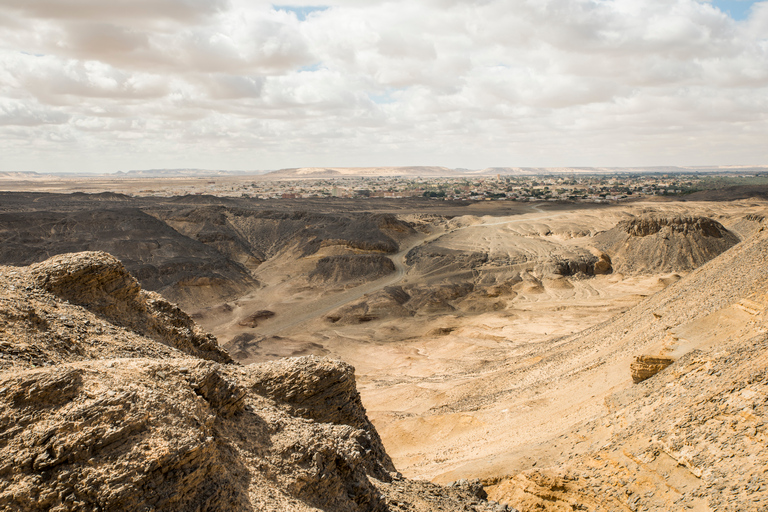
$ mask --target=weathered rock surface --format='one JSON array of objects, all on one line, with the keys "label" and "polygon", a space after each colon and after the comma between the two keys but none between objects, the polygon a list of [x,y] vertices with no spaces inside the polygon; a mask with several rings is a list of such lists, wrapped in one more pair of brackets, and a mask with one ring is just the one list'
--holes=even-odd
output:
[{"label": "weathered rock surface", "polygon": [[[260,285],[253,273],[265,261],[279,254],[290,259],[299,259],[327,248],[355,253],[370,252],[376,254],[397,252],[400,241],[415,233],[411,225],[387,213],[324,213],[300,211],[283,212],[268,210],[258,202],[208,196],[192,196],[168,198],[144,198],[104,194],[70,194],[3,194],[3,203],[0,207],[0,265],[30,265],[54,255],[83,251],[105,251],[118,257],[144,289],[156,291],[175,303],[197,308],[209,306],[244,295]],[[380,264],[375,271],[386,271],[386,267]]]},{"label": "weathered rock surface", "polygon": [[630,371],[634,382],[637,383],[641,382],[655,375],[670,365],[674,362],[673,358],[654,356],[636,356],[635,361],[630,364]]},{"label": "weathered rock surface", "polygon": [[0,511],[173,511],[184,510],[211,511],[367,511],[496,510],[471,487],[442,487],[434,484],[405,480],[397,473],[363,407],[355,385],[353,368],[341,362],[311,357],[250,366],[234,365],[212,337],[203,334],[178,308],[142,291],[115,258],[101,252],[59,256],[30,268],[0,267]]},{"label": "weathered rock surface", "polygon": [[765,470],[768,459],[768,432],[765,427],[768,416],[768,337],[763,334],[745,343],[727,343],[715,352],[693,351],[654,377],[609,398],[610,414],[590,422],[557,441],[573,447],[566,463],[556,467],[528,470],[491,488],[489,494],[522,510],[578,510],[598,511],[619,510],[699,510],[724,511],[765,510],[768,499],[768,488],[765,484]]},{"label": "weathered rock surface", "polygon": [[[572,342],[573,347],[559,354],[560,361],[583,350],[594,350],[601,354],[595,365],[615,369],[621,360],[624,373],[630,357],[637,353],[674,354],[674,362],[652,377],[606,396],[606,408],[552,442],[548,448],[557,453],[546,467],[538,466],[493,482],[488,491],[489,496],[524,510],[560,511],[565,510],[669,510],[734,511],[767,509],[768,489],[765,485],[765,469],[768,464],[768,300],[768,233],[757,230],[754,235],[622,314],[563,341],[561,348]],[[638,370],[654,370],[667,362],[660,357],[641,358]],[[591,371],[588,367],[573,373]]]},{"label": "weathered rock surface", "polygon": [[[474,285],[470,283],[423,286],[411,286],[406,289],[402,287],[388,287],[358,301],[333,311],[325,318],[332,323],[349,324],[365,322],[388,317],[408,317],[420,314],[431,314],[455,311],[464,298],[468,296],[474,289]],[[487,287],[490,291],[481,293],[485,297],[492,297],[502,293],[501,289],[507,288],[498,287]],[[487,309],[485,303],[482,308]]]},{"label": "weathered rock surface", "polygon": [[241,326],[254,328],[258,326],[260,320],[263,320],[271,318],[275,316],[275,312],[268,310],[259,310],[249,315],[238,323]]},{"label": "weathered rock surface", "polygon": [[314,254],[322,247],[340,246],[363,251],[397,252],[397,239],[414,232],[409,225],[388,214],[322,214],[304,211],[292,212],[259,211],[223,206],[206,206],[158,215],[177,230],[204,243],[217,247],[235,260],[253,257],[262,262],[289,247],[304,256]]},{"label": "weathered rock surface", "polygon": [[215,338],[199,329],[192,319],[176,306],[155,293],[142,290],[139,284],[125,269],[118,259],[101,251],[60,255],[30,267],[30,276],[38,286],[71,303],[80,305],[113,324],[181,350],[191,355],[221,362],[233,362],[227,353],[219,348]]}]

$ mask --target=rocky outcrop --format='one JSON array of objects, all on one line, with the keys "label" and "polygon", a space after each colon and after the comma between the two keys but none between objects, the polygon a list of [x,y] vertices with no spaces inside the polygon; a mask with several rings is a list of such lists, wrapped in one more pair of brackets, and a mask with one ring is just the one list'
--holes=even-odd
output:
[{"label": "rocky outcrop", "polygon": [[238,325],[245,327],[255,328],[259,325],[259,321],[271,318],[275,316],[275,312],[268,310],[259,310],[249,315],[240,321],[239,320]]},{"label": "rocky outcrop", "polygon": [[419,246],[409,251],[406,257],[406,264],[415,272],[420,274],[443,273],[463,273],[472,276],[473,270],[488,262],[488,254],[481,252],[469,252],[450,249],[432,244]]},{"label": "rocky outcrop", "polygon": [[542,272],[545,275],[572,276],[591,276],[611,273],[612,269],[610,257],[604,253],[599,256],[589,255],[582,255],[581,257],[568,259],[555,259],[548,262],[543,265]]},{"label": "rocky outcrop", "polygon": [[227,206],[206,206],[185,210],[159,214],[167,223],[186,235],[217,248],[237,261],[248,257],[263,262],[286,248],[293,248],[301,257],[314,254],[323,247],[339,246],[356,250],[390,253],[398,251],[397,240],[414,232],[410,225],[397,219],[394,215],[361,213],[355,214],[326,214],[303,211],[284,212],[252,210]]},{"label": "rocky outcrop", "polygon": [[643,216],[623,221],[618,224],[617,228],[634,237],[643,237],[655,234],[665,230],[665,233],[700,234],[706,237],[722,238],[727,235],[727,230],[718,222],[705,217],[672,217],[650,216]]},{"label": "rocky outcrop", "polygon": [[458,510],[494,511],[473,487],[446,487],[403,479],[395,469],[366,413],[356,388],[353,368],[342,362],[310,357],[243,367],[233,363],[212,337],[203,334],[177,307],[144,292],[115,258],[101,252],[60,256],[29,268],[0,267],[0,512],[107,510],[137,511],[317,511],[362,512]]},{"label": "rocky outcrop", "polygon": [[613,269],[611,259],[609,255],[598,251],[598,261],[594,263],[594,275],[603,275],[612,273]]},{"label": "rocky outcrop", "polygon": [[0,424],[3,434],[0,452],[0,509],[5,510],[198,510],[307,510],[313,507],[331,510],[386,510],[386,500],[369,478],[368,468],[381,465],[370,448],[369,432],[343,423],[310,422],[274,407],[279,398],[267,399],[247,390],[256,369],[223,368],[209,362],[185,360],[158,361],[137,359],[75,364],[63,367],[0,375]]},{"label": "rocky outcrop", "polygon": [[353,367],[341,362],[311,356],[303,358],[295,358],[267,364],[251,365],[259,372],[253,372],[251,388],[259,394],[290,405],[290,409],[293,414],[319,422],[340,425],[347,425],[366,431],[369,436],[365,444],[366,451],[374,455],[375,464],[367,468],[369,472],[381,480],[389,480],[389,473],[395,471],[394,466],[386,453],[380,437],[367,417],[359,394],[356,387]]},{"label": "rocky outcrop", "polygon": [[739,242],[738,237],[714,220],[704,217],[668,217],[657,215],[643,215],[619,223],[612,229],[595,237],[596,246],[609,255],[615,269],[621,273],[668,272],[688,271],[700,266]]},{"label": "rocky outcrop", "polygon": [[642,356],[636,356],[634,362],[630,364],[630,370],[632,378],[635,383],[641,382],[655,375],[666,368],[674,362],[673,358],[654,356],[640,355]]},{"label": "rocky outcrop", "polygon": [[204,332],[180,309],[155,293],[142,290],[139,284],[125,269],[117,258],[102,252],[84,252],[57,256],[31,267],[30,274],[36,285],[71,303],[80,305],[113,324],[135,332],[195,356],[222,362],[233,362],[227,353],[220,349],[214,337]]},{"label": "rocky outcrop", "polygon": [[[450,312],[456,310],[458,304],[474,290],[474,285],[470,283],[423,286],[410,286],[407,290],[398,286],[385,288],[361,300],[333,311],[325,319],[333,323],[347,324],[362,323],[388,317],[408,317],[420,314],[429,314]],[[486,298],[498,296],[505,287],[491,286],[488,293],[482,293]]]}]

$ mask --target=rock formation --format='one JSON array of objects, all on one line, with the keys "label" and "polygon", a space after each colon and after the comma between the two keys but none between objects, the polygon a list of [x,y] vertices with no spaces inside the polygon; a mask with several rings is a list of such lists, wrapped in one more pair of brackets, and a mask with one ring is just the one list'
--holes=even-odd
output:
[{"label": "rock formation", "polygon": [[141,290],[139,283],[126,271],[121,262],[114,257],[102,252],[59,255],[30,267],[30,275],[38,287],[42,288],[60,298],[84,307],[96,315],[105,319],[113,324],[181,350],[191,355],[226,363],[233,362],[227,353],[219,348],[214,337],[201,331],[188,315],[156,293]]},{"label": "rock formation", "polygon": [[268,310],[259,310],[249,315],[238,323],[239,326],[254,328],[258,326],[260,320],[265,320],[271,318],[275,316],[275,312]]},{"label": "rock formation", "polygon": [[319,260],[315,269],[309,274],[309,278],[317,281],[344,282],[359,280],[370,280],[382,277],[395,271],[395,266],[391,259],[381,254],[356,254],[352,255],[340,255],[323,257]]},{"label": "rock formation", "polygon": [[243,510],[296,511],[495,510],[472,485],[445,487],[423,482],[405,480],[397,473],[361,403],[351,366],[333,360],[308,357],[252,366],[235,365],[214,338],[201,332],[182,311],[152,293],[145,293],[115,258],[101,252],[62,255],[27,268],[0,267],[0,511],[158,510],[239,511]]},{"label": "rock formation", "polygon": [[662,272],[675,272],[692,270],[738,243],[738,237],[729,231],[718,222],[705,217],[681,217],[653,215],[643,215],[619,223],[612,229],[595,237],[595,242],[598,247],[610,256],[614,269],[623,273]]},{"label": "rock formation", "polygon": [[655,375],[662,370],[666,368],[674,362],[672,358],[656,356],[644,356],[637,356],[634,361],[630,366],[631,375],[634,382],[637,383],[641,382]]},{"label": "rock formation", "polygon": [[215,249],[181,234],[162,221],[137,208],[106,209],[96,205],[87,211],[41,211],[0,213],[0,236],[3,240],[0,250],[0,265],[26,265],[42,261],[53,255],[90,250],[108,252],[117,256],[146,289],[156,291],[176,302],[184,302],[192,298],[197,303],[214,303],[234,295],[238,295],[256,286],[257,282],[243,265],[226,257]]}]

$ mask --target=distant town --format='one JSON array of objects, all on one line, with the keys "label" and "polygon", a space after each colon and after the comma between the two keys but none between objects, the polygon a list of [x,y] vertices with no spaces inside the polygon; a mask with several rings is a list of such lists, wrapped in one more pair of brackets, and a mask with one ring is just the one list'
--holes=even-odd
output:
[{"label": "distant town", "polygon": [[650,196],[679,196],[702,190],[737,184],[768,184],[768,173],[764,174],[724,175],[720,176],[692,174],[648,174],[612,176],[525,176],[439,177],[346,177],[268,180],[199,179],[181,186],[167,186],[139,190],[137,195],[164,195],[205,194],[234,197],[249,197],[261,199],[288,199],[334,197],[345,198],[402,198],[425,197],[437,200],[563,201],[596,203],[615,202]]},{"label": "distant town", "polygon": [[93,193],[112,192],[135,196],[166,197],[192,195],[208,195],[224,197],[239,197],[268,200],[318,198],[349,198],[365,200],[371,198],[427,198],[437,201],[558,201],[592,203],[613,203],[649,197],[679,197],[697,192],[737,186],[768,187],[768,166],[734,168],[676,171],[612,172],[606,169],[593,173],[587,168],[535,174],[536,169],[525,170],[529,174],[493,173],[485,171],[481,174],[458,174],[454,169],[415,167],[408,168],[292,169],[261,174],[243,172],[191,170],[155,170],[99,175],[49,175],[33,173],[0,173],[0,189],[7,191],[26,191],[67,193],[78,192]]}]

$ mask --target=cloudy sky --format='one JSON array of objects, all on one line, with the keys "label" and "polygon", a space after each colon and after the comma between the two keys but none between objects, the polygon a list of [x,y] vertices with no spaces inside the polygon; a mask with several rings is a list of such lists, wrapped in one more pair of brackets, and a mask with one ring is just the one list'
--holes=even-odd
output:
[{"label": "cloudy sky", "polygon": [[448,167],[768,164],[768,1],[634,0],[334,0],[321,4],[299,1],[286,5],[249,0],[0,0],[0,171],[95,172],[153,168],[191,168],[260,170],[305,166],[443,165]]}]

